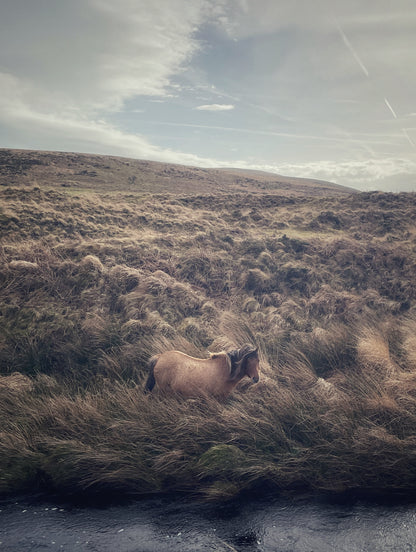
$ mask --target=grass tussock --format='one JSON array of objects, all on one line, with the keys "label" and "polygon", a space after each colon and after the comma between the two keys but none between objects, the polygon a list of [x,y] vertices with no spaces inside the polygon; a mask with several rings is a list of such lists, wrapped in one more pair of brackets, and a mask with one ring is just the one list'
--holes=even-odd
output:
[{"label": "grass tussock", "polygon": [[[226,498],[263,484],[275,489],[304,488],[335,491],[362,488],[382,491],[415,492],[416,357],[415,202],[414,195],[364,194],[319,199],[247,194],[201,196],[112,194],[93,196],[37,189],[2,187],[0,277],[0,493],[28,489],[49,489],[69,493],[145,493],[178,490],[201,494],[210,499]],[[224,404],[210,398],[183,401],[178,397],[163,398],[143,393],[147,361],[153,354],[174,348],[196,356],[207,356],[209,351],[232,349],[249,341],[259,346],[262,374],[257,386],[244,381]]]}]

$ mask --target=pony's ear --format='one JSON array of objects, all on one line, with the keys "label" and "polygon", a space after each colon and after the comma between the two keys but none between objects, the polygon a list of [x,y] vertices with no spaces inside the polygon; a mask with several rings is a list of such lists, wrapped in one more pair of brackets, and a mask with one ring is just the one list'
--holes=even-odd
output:
[{"label": "pony's ear", "polygon": [[245,365],[248,360],[248,359],[253,358],[253,357],[258,358],[258,348],[254,349],[253,349],[246,353],[243,358],[243,359]]},{"label": "pony's ear", "polygon": [[247,356],[249,357],[252,356],[258,356],[258,347],[257,347],[251,351],[250,352]]}]

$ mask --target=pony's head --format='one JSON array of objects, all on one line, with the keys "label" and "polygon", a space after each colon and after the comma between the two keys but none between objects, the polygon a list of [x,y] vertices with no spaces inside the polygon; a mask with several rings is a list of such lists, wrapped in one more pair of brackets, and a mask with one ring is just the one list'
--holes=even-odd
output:
[{"label": "pony's head", "polygon": [[245,371],[245,375],[251,379],[254,383],[258,383],[259,379],[259,363],[258,348],[251,348],[253,349],[244,356],[243,365],[243,370]]},{"label": "pony's head", "polygon": [[240,349],[230,352],[228,355],[231,361],[231,379],[238,380],[245,376],[249,377],[256,384],[259,380],[259,362],[258,349],[250,345],[245,345]]}]

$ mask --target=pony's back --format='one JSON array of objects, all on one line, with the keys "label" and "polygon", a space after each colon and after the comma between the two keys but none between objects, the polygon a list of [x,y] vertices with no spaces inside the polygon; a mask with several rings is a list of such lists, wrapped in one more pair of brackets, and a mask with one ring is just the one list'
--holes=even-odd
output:
[{"label": "pony's back", "polygon": [[247,346],[230,354],[223,352],[211,354],[208,359],[195,358],[176,350],[162,353],[150,359],[149,364],[149,373],[144,392],[151,392],[156,385],[159,391],[163,393],[174,393],[188,397],[197,397],[203,395],[213,395],[219,397],[225,397],[229,395],[241,379],[246,376],[250,377],[254,382],[258,382],[258,360],[257,349]]}]

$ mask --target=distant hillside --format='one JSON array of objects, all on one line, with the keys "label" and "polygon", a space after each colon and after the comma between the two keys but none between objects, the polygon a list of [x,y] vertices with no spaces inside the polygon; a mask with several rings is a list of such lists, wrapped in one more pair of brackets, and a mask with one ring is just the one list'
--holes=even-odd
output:
[{"label": "distant hillside", "polygon": [[208,194],[220,192],[239,192],[262,193],[295,196],[303,195],[316,196],[337,196],[357,192],[353,189],[320,180],[288,177],[270,173],[237,169],[210,169],[108,156],[73,153],[4,149],[0,149],[0,185],[54,187],[59,186],[79,190],[136,192],[141,193]]}]

